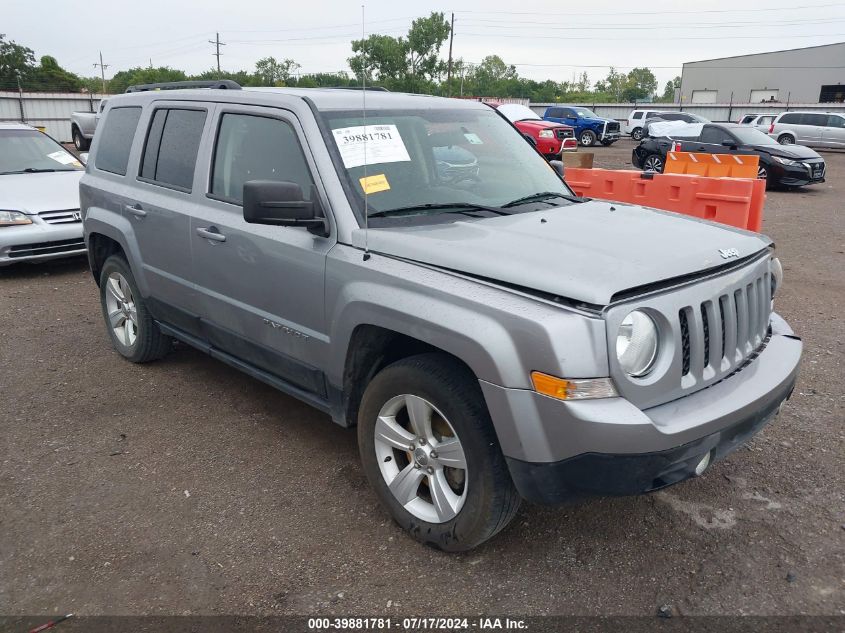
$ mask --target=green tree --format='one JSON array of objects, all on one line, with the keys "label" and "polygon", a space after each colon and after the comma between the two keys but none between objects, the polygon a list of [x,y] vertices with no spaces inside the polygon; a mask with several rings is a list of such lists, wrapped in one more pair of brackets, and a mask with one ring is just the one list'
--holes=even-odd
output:
[{"label": "green tree", "polygon": [[405,55],[406,48],[403,39],[384,35],[374,34],[362,40],[356,40],[352,42],[352,49],[354,54],[348,61],[351,68],[360,83],[363,78],[369,83],[378,83],[389,88],[397,88],[407,73],[408,64]]},{"label": "green tree", "polygon": [[83,87],[83,83],[78,76],[62,68],[54,57],[45,55],[41,57],[39,66],[32,69],[29,74],[29,79],[28,83],[32,89],[38,90],[58,92],[77,92]]},{"label": "green tree", "polygon": [[600,93],[604,93],[609,96],[610,100],[617,102],[623,98],[623,93],[627,84],[627,76],[618,72],[614,67],[610,67],[608,75],[605,79],[597,81],[595,87],[595,92]]},{"label": "green tree", "polygon": [[622,100],[631,102],[645,99],[651,97],[656,93],[657,87],[657,81],[650,69],[642,67],[631,69],[625,78],[625,84],[622,93]]},{"label": "green tree", "polygon": [[19,77],[22,84],[29,79],[35,66],[34,51],[11,40],[7,40],[4,34],[0,34],[0,89],[16,89]]},{"label": "green tree", "polygon": [[667,82],[663,92],[662,99],[660,99],[664,102],[674,102],[676,89],[680,89],[681,83],[681,76],[676,76],[675,78]]},{"label": "green tree", "polygon": [[277,60],[271,56],[256,61],[256,75],[262,79],[264,85],[275,86],[286,86],[292,84],[293,76],[301,66],[292,59]]}]

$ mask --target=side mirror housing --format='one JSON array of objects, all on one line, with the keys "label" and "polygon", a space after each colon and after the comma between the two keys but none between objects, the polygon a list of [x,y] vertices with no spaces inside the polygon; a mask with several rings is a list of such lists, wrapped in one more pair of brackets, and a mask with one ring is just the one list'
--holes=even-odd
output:
[{"label": "side mirror housing", "polygon": [[312,200],[305,200],[302,189],[297,183],[284,181],[252,180],[243,184],[243,219],[248,223],[282,226],[303,227],[319,234],[327,235],[327,224],[316,197]]},{"label": "side mirror housing", "polygon": [[83,165],[87,165],[89,158],[89,152],[81,152],[78,157],[80,161]]},{"label": "side mirror housing", "polygon": [[731,149],[737,149],[737,145],[734,141],[726,139],[722,141],[721,145],[727,147]]},{"label": "side mirror housing", "polygon": [[564,165],[562,161],[556,160],[552,160],[548,162],[552,167],[559,175],[563,180],[564,176]]},{"label": "side mirror housing", "polygon": [[536,147],[537,143],[537,141],[531,134],[527,133],[523,133],[523,136],[528,143],[535,147]]}]

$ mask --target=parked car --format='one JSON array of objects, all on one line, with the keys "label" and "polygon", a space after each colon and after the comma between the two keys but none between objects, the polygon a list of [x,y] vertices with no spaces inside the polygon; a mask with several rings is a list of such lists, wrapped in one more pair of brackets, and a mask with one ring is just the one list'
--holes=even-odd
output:
[{"label": "parked car", "polygon": [[[795,385],[802,343],[771,307],[783,274],[768,237],[670,213],[576,197],[555,171],[504,118],[479,102],[385,92],[367,93],[364,113],[361,91],[281,88],[171,91],[159,89],[113,97],[105,110],[81,187],[85,237],[107,331],[117,352],[134,363],[162,358],[175,338],[325,411],[341,426],[356,426],[363,471],[388,513],[417,539],[449,551],[468,550],[496,534],[515,516],[521,498],[552,504],[583,496],[648,492],[700,474],[771,421]],[[478,158],[478,179],[444,185],[433,167],[435,147],[461,146]],[[103,389],[122,378],[102,375]]]},{"label": "parked car", "polygon": [[49,136],[30,126],[18,123],[0,123],[0,267],[20,262],[33,262],[86,253],[79,205],[79,182],[83,172],[80,161]]},{"label": "parked car", "polygon": [[777,114],[768,113],[770,114],[750,114],[742,117],[738,123],[742,125],[746,125],[752,127],[761,131],[761,132],[768,133],[772,123],[777,116]]},{"label": "parked car", "polygon": [[643,136],[643,124],[646,119],[661,115],[664,111],[635,109],[630,113],[622,128],[622,132],[631,136],[633,140],[640,141]]},{"label": "parked car", "polygon": [[543,116],[545,120],[572,126],[575,130],[576,137],[581,145],[589,147],[599,142],[603,145],[608,146],[620,139],[620,126],[618,121],[600,117],[588,109],[580,106],[553,106],[547,108]]},{"label": "parked car", "polygon": [[811,147],[838,148],[845,147],[845,115],[834,113],[804,112],[784,112],[776,117],[770,126],[768,134],[782,145],[799,144]]},{"label": "parked car", "polygon": [[108,99],[103,99],[100,102],[96,112],[75,112],[71,113],[71,131],[73,143],[79,152],[88,150],[96,129],[97,123]]},{"label": "parked car", "polygon": [[825,163],[823,158],[812,149],[798,145],[784,147],[765,134],[751,127],[737,124],[710,124],[703,125],[700,133],[694,136],[674,135],[655,138],[647,137],[633,150],[632,161],[637,168],[651,171],[662,172],[665,165],[666,155],[674,143],[677,151],[701,152],[719,154],[753,154],[759,157],[758,177],[767,181],[767,186],[800,186],[825,182]]},{"label": "parked car", "polygon": [[678,121],[688,123],[710,123],[709,119],[693,113],[685,112],[664,112],[651,117],[644,121],[642,136],[648,136],[650,127],[653,123],[663,121]]},{"label": "parked car", "polygon": [[499,104],[494,106],[523,133],[534,139],[538,151],[548,158],[558,157],[562,151],[577,151],[577,145],[574,128],[570,126],[546,121],[526,106],[518,104]]}]

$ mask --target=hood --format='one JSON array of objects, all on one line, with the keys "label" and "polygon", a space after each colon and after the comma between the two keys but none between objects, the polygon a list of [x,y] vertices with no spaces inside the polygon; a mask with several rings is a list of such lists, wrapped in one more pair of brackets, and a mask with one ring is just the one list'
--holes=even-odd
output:
[{"label": "hood", "polygon": [[85,171],[75,171],[0,175],[0,209],[21,211],[30,214],[36,214],[44,211],[74,209],[80,208],[79,193],[79,182]]},{"label": "hood", "polygon": [[527,119],[514,122],[514,125],[519,129],[531,130],[554,129],[573,129],[569,125],[542,120]]},{"label": "hood", "polygon": [[810,159],[818,159],[822,157],[815,151],[808,147],[792,144],[794,145],[760,145],[754,146],[755,150],[776,156],[793,159],[799,159],[803,160]]},{"label": "hood", "polygon": [[[740,259],[759,252],[772,243],[765,236],[668,212],[619,203],[589,201],[563,207],[480,220],[423,226],[369,230],[368,243],[370,250],[596,305],[608,305],[615,293],[717,267],[735,261],[721,258],[720,249],[737,249]],[[364,244],[363,228],[353,232],[353,243],[361,248]]]}]

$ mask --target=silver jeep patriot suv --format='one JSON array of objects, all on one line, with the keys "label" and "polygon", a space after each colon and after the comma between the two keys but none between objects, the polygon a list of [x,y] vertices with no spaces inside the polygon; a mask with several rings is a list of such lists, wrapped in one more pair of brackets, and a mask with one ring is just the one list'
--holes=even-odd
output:
[{"label": "silver jeep patriot suv", "polygon": [[163,358],[175,338],[323,410],[339,425],[357,428],[363,471],[388,513],[415,538],[450,551],[468,550],[495,535],[514,517],[521,499],[552,504],[587,496],[634,494],[654,490],[700,474],[770,422],[794,388],[803,344],[771,307],[783,274],[770,240],[760,235],[652,209],[575,197],[560,176],[503,116],[482,103],[385,92],[324,89],[246,89],[224,82],[201,88],[172,90],[138,87],[107,102],[80,188],[85,238],[108,332],[117,351],[133,363]]}]

